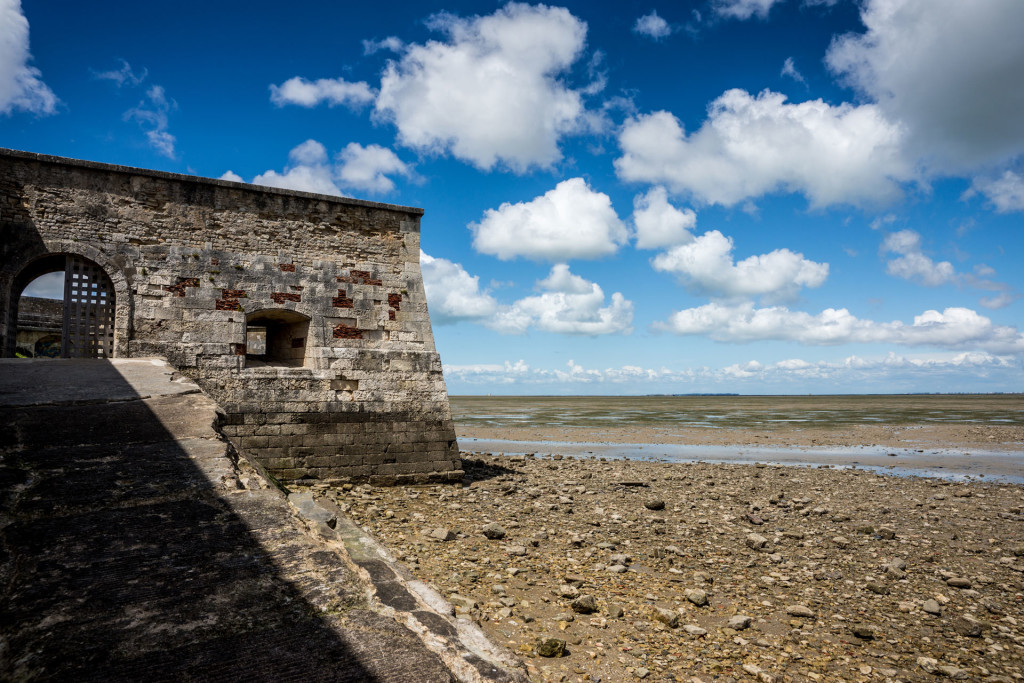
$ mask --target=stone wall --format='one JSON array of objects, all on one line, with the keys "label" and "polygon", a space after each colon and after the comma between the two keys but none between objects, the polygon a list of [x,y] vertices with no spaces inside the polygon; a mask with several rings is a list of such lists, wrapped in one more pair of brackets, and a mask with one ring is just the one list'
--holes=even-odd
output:
[{"label": "stone wall", "polygon": [[[462,476],[440,360],[434,345],[419,265],[420,209],[0,150],[0,345],[6,357],[12,355],[19,292],[58,254],[76,254],[100,265],[112,281],[115,294],[115,355],[124,356],[162,355],[216,399],[227,412],[226,431],[238,447],[257,458],[280,478],[391,483],[450,480]],[[252,334],[267,335],[266,354],[247,350],[247,326]]]}]

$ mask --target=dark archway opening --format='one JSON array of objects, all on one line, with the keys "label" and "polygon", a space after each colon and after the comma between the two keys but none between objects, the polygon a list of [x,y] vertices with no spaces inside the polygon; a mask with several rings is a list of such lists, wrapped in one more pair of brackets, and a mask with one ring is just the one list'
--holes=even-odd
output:
[{"label": "dark archway opening", "polygon": [[303,367],[305,363],[310,318],[293,311],[281,309],[265,309],[248,314],[246,320],[246,367],[272,366],[295,367]]}]

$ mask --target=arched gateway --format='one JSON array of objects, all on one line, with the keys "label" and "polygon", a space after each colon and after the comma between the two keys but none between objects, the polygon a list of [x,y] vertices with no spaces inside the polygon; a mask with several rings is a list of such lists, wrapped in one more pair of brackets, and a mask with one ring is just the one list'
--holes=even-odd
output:
[{"label": "arched gateway", "polygon": [[61,329],[61,355],[71,357],[162,356],[216,399],[227,413],[223,430],[233,442],[280,478],[387,484],[455,480],[463,476],[439,357],[434,346],[419,263],[420,209],[53,157],[0,149],[0,353],[15,356],[19,297],[31,280],[47,272],[64,271],[65,287]]},{"label": "arched gateway", "polygon": [[10,307],[13,313],[8,325],[17,328],[7,333],[18,339],[27,317],[20,304],[22,292],[28,284],[39,276],[55,272],[63,272],[63,289],[59,333],[59,358],[109,358],[114,356],[115,305],[116,297],[114,285],[102,267],[90,260],[77,254],[50,254],[35,260],[20,272],[15,279]]}]

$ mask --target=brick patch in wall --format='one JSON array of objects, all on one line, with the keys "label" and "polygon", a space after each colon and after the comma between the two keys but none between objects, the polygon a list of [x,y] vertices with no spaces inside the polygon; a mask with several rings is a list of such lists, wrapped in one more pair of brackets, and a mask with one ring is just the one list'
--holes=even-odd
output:
[{"label": "brick patch in wall", "polygon": [[388,304],[390,309],[388,312],[390,321],[396,321],[396,312],[400,310],[402,298],[401,294],[392,294],[388,294]]},{"label": "brick patch in wall", "polygon": [[382,280],[372,278],[370,271],[358,270],[350,270],[348,276],[337,276],[336,281],[351,284],[359,284],[373,286],[382,286]]},{"label": "brick patch in wall", "polygon": [[245,298],[247,297],[246,290],[230,289],[222,289],[221,295],[223,299],[232,299]]},{"label": "brick patch in wall", "polygon": [[362,331],[357,328],[342,323],[337,325],[333,329],[333,337],[336,339],[347,339],[354,340],[363,338]]},{"label": "brick patch in wall", "polygon": [[284,272],[296,272],[296,267],[292,262],[287,264],[279,264],[280,270]]},{"label": "brick patch in wall", "polygon": [[281,304],[287,301],[290,302],[300,302],[301,298],[301,295],[296,293],[274,292],[271,295],[271,300],[278,304]]},{"label": "brick patch in wall", "polygon": [[338,308],[354,308],[354,300],[346,296],[346,291],[339,289],[338,292],[338,296],[332,299],[332,306]]},{"label": "brick patch in wall", "polygon": [[238,299],[232,298],[226,299],[216,299],[216,310],[224,310],[239,311],[243,310],[241,305]]},{"label": "brick patch in wall", "polygon": [[189,278],[178,278],[178,282],[174,285],[166,285],[162,288],[166,291],[173,292],[175,296],[181,297],[185,297],[185,288],[190,287],[199,287],[199,283],[198,278],[193,277]]}]

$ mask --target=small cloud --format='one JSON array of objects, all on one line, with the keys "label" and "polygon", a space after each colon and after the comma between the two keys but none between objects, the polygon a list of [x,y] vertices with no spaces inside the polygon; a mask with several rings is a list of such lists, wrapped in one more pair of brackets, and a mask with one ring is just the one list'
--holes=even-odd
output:
[{"label": "small cloud", "polygon": [[237,174],[230,170],[229,170],[222,174],[219,179],[228,181],[237,182],[245,182],[243,178]]},{"label": "small cloud", "polygon": [[372,55],[379,51],[384,50],[397,53],[402,51],[405,46],[404,42],[396,36],[389,36],[380,40],[363,40],[364,55]]},{"label": "small cloud", "polygon": [[1003,175],[998,178],[992,179],[976,178],[970,189],[962,195],[962,199],[968,199],[978,193],[983,194],[998,213],[1006,213],[1020,211],[1024,211],[1024,177],[1008,169]]},{"label": "small cloud", "polygon": [[148,70],[144,67],[138,75],[133,71],[129,63],[125,60],[121,59],[120,61],[122,65],[120,69],[99,72],[92,71],[94,78],[100,80],[108,80],[112,82],[119,88],[125,85],[134,87],[139,85],[148,77]]},{"label": "small cloud", "polygon": [[714,0],[713,5],[714,12],[722,16],[742,20],[756,16],[760,19],[766,19],[771,8],[782,0]]},{"label": "small cloud", "polygon": [[385,193],[393,191],[396,185],[388,175],[399,175],[409,177],[413,174],[411,167],[400,159],[393,151],[375,144],[364,146],[354,142],[348,144],[339,155],[340,164],[336,170],[339,181],[344,186],[376,193]]},{"label": "small cloud", "polygon": [[312,81],[296,76],[279,85],[271,85],[271,102],[280,107],[291,104],[311,108],[325,101],[330,107],[341,105],[357,108],[375,101],[375,94],[366,82],[349,82],[343,79],[320,79]]},{"label": "small cloud", "polygon": [[123,116],[124,121],[136,120],[144,130],[151,146],[161,154],[171,159],[175,159],[175,148],[176,138],[168,132],[168,113],[177,108],[176,102],[167,98],[164,88],[158,85],[153,85],[146,92],[145,98],[134,108],[126,112]]},{"label": "small cloud", "polygon": [[796,69],[794,61],[792,57],[787,57],[782,68],[780,75],[789,77],[802,84],[806,85],[806,81],[802,74]]},{"label": "small cloud", "polygon": [[650,38],[656,41],[663,39],[671,34],[672,30],[668,22],[657,14],[656,10],[652,10],[649,14],[639,17],[636,21],[633,27],[633,32]]}]

